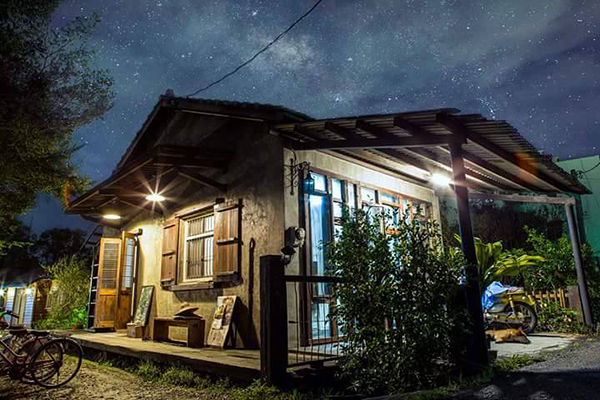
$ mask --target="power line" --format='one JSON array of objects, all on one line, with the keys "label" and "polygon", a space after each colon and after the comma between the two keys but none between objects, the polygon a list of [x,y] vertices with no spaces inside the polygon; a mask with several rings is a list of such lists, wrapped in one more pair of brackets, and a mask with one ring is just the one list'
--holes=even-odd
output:
[{"label": "power line", "polygon": [[585,174],[592,171],[593,170],[599,166],[600,166],[600,162],[598,162],[595,166],[585,171],[579,171],[584,174]]},{"label": "power line", "polygon": [[290,31],[301,21],[311,13],[323,0],[318,0],[309,10],[295,21],[286,29],[282,32],[274,39],[249,59],[241,64],[230,72],[226,74],[217,80],[202,88],[186,96],[188,98],[196,95],[201,92],[205,91],[214,86],[220,83],[237,72],[244,67],[249,64],[261,54],[264,52]]}]

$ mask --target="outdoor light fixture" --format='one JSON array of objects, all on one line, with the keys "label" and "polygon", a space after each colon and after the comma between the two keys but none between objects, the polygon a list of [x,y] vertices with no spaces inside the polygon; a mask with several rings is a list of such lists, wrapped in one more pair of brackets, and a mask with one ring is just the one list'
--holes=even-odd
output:
[{"label": "outdoor light fixture", "polygon": [[301,182],[305,193],[313,193],[315,181],[310,171],[310,163],[306,161],[296,163],[295,158],[290,159],[290,164],[286,167],[290,168],[290,195],[294,195],[294,187],[298,186]]},{"label": "outdoor light fixture", "polygon": [[315,181],[312,175],[308,169],[306,176],[303,181],[304,191],[307,193],[311,193],[314,191],[315,185]]},{"label": "outdoor light fixture", "polygon": [[431,182],[439,186],[447,186],[451,184],[452,180],[448,177],[444,175],[435,173],[436,174],[433,174],[431,178]]},{"label": "outdoor light fixture", "polygon": [[165,197],[157,193],[153,193],[146,196],[146,200],[154,202],[161,202],[165,200]]},{"label": "outdoor light fixture", "polygon": [[102,208],[102,217],[107,220],[120,220],[121,218],[118,200],[115,200],[108,205]]},{"label": "outdoor light fixture", "polygon": [[33,294],[33,292],[32,288],[26,288],[25,292],[26,296],[27,294],[28,296]]}]

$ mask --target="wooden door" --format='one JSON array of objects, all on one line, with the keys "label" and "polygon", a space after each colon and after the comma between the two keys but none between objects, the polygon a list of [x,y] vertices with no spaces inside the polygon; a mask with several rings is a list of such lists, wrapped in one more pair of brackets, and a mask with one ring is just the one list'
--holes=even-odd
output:
[{"label": "wooden door", "polygon": [[134,235],[123,231],[121,243],[121,250],[118,292],[117,307],[116,329],[125,329],[128,322],[131,322],[132,298],[133,281],[135,274],[135,270],[137,263],[137,244]]},{"label": "wooden door", "polygon": [[98,273],[98,287],[94,327],[101,328],[116,328],[118,295],[119,283],[119,273],[121,261],[121,239],[115,238],[102,238],[100,245],[99,272]]}]

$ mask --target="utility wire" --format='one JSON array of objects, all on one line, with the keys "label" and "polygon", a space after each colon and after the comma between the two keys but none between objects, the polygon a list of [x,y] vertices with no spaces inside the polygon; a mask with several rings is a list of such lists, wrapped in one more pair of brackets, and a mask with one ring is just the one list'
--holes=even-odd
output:
[{"label": "utility wire", "polygon": [[230,72],[226,74],[217,80],[198,90],[192,93],[187,95],[188,98],[196,95],[201,92],[205,91],[214,86],[220,83],[237,72],[244,67],[249,64],[256,59],[256,58],[289,32],[300,22],[310,14],[323,0],[318,0],[309,10],[295,21],[286,29],[259,51],[255,54],[249,59],[241,64]]},{"label": "utility wire", "polygon": [[600,166],[600,160],[595,166],[585,171],[580,171],[580,173],[585,174],[592,171],[593,170],[599,166]]}]

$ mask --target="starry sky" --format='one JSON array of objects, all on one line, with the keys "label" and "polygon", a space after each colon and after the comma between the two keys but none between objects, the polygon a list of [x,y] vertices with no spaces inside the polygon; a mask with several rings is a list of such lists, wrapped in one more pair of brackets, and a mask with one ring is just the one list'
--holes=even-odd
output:
[{"label": "starry sky", "polygon": [[[460,108],[464,113],[481,113],[486,117],[507,120],[540,150],[564,159],[599,153],[600,99],[600,0],[324,0],[315,11],[248,67],[197,97],[279,104],[318,118],[446,107]],[[85,145],[74,158],[82,171],[97,181],[107,178],[161,94],[171,87],[177,96],[184,96],[224,75],[254,54],[311,7],[316,0],[137,0],[66,0],[54,16],[55,25],[96,11],[103,20],[89,43],[97,52],[96,65],[110,70],[115,80],[116,104],[102,119],[76,131],[76,141]],[[78,216],[64,217],[56,201],[40,197],[37,208],[24,219],[38,232],[53,226],[89,227]]]}]

